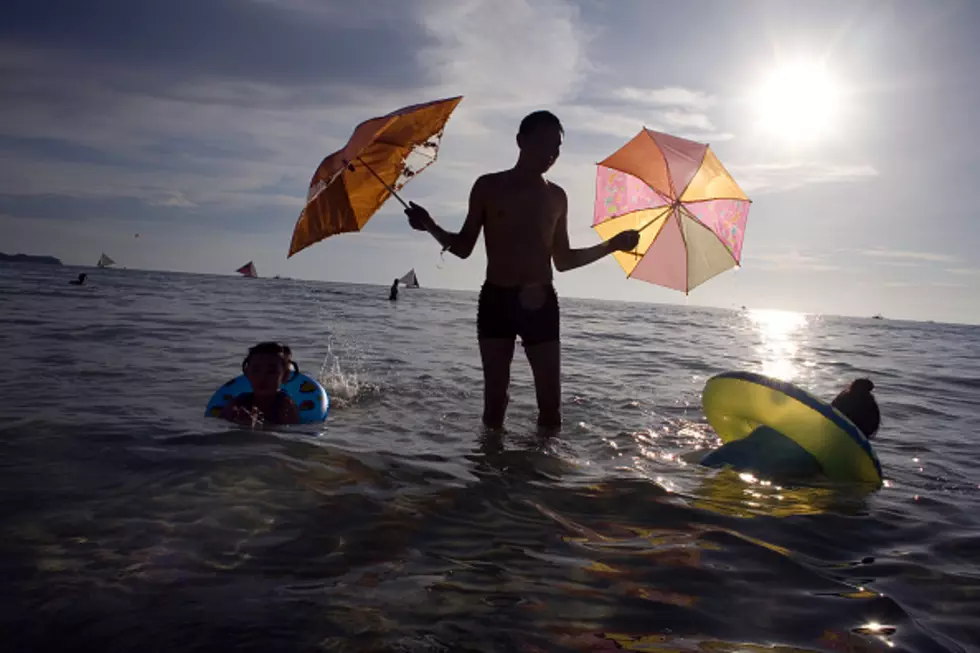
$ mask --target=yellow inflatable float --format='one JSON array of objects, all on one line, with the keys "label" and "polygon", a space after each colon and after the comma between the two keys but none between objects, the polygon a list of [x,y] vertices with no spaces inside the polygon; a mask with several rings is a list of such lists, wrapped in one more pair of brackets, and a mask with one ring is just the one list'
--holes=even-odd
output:
[{"label": "yellow inflatable float", "polygon": [[761,427],[767,427],[787,438],[810,454],[831,481],[883,484],[880,464],[868,440],[854,423],[832,406],[789,383],[751,372],[726,372],[708,379],[702,394],[703,410],[710,424],[725,443],[742,440]]}]

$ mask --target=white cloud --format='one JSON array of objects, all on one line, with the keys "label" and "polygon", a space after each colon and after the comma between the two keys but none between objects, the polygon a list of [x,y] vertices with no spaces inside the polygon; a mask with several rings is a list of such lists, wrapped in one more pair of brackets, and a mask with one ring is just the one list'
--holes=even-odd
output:
[{"label": "white cloud", "polygon": [[743,256],[742,266],[768,270],[803,271],[833,271],[842,269],[840,266],[826,262],[822,257],[801,254],[795,250],[758,254]]},{"label": "white cloud", "polygon": [[812,184],[857,182],[877,177],[879,173],[873,166],[866,164],[833,164],[813,162],[809,163],[775,163],[735,164],[726,166],[738,182],[741,188],[747,192],[753,191],[758,194],[769,192],[782,192]]},{"label": "white cloud", "polygon": [[625,140],[634,137],[644,126],[644,119],[641,113],[627,109],[623,110],[608,111],[594,106],[582,104],[577,104],[562,108],[561,118],[567,132],[573,135],[577,132],[611,136]]},{"label": "white cloud", "polygon": [[196,208],[199,206],[186,198],[182,192],[174,191],[169,193],[165,193],[161,196],[149,200],[149,204],[159,206],[187,208]]},{"label": "white cloud", "polygon": [[887,262],[897,261],[902,262],[944,262],[949,263],[957,260],[955,257],[945,254],[915,251],[882,249],[871,249],[860,252],[863,255],[883,259]]},{"label": "white cloud", "polygon": [[715,128],[707,114],[701,113],[674,111],[668,111],[661,114],[664,121],[671,125],[684,128],[693,128],[706,131],[710,131]]},{"label": "white cloud", "polygon": [[551,105],[570,98],[577,89],[585,69],[584,46],[585,34],[579,26],[577,8],[559,0],[501,0],[491,2],[481,0],[459,0],[449,3],[436,1],[420,4],[418,20],[436,42],[422,49],[418,60],[436,78],[447,94],[463,94],[471,106],[497,109]]},{"label": "white cloud", "polygon": [[644,127],[704,142],[714,142],[728,140],[734,136],[730,133],[718,132],[706,110],[715,103],[714,97],[701,92],[677,87],[657,89],[640,89],[633,87],[623,87],[612,91],[610,96],[625,101],[611,106],[586,104],[573,107],[580,128],[584,131],[621,137],[631,137]]},{"label": "white cloud", "polygon": [[561,117],[568,132],[582,132],[616,137],[625,141],[633,137],[644,127],[707,143],[726,141],[734,136],[729,133],[713,131],[714,127],[707,116],[702,114],[687,114],[680,112],[663,112],[650,114],[639,107],[624,106],[611,109],[584,104],[577,104],[562,108]]},{"label": "white cloud", "polygon": [[703,92],[679,87],[667,87],[656,89],[642,89],[634,87],[623,87],[614,92],[615,97],[624,100],[641,103],[658,107],[680,107],[703,110],[715,104],[715,98]]},{"label": "white cloud", "polygon": [[890,288],[963,288],[967,287],[964,283],[936,281],[895,281],[891,282],[885,282],[883,285]]},{"label": "white cloud", "polygon": [[975,276],[980,277],[980,268],[952,268],[945,270],[951,274],[965,276]]}]

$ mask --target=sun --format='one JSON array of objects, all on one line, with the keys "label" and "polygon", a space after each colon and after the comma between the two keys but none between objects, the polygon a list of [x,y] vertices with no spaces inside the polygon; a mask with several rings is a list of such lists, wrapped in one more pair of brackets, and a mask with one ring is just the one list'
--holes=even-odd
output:
[{"label": "sun", "polygon": [[840,107],[841,89],[834,77],[820,62],[802,62],[782,63],[766,77],[754,95],[754,106],[760,129],[784,140],[796,143],[811,141],[827,134],[836,127]]}]

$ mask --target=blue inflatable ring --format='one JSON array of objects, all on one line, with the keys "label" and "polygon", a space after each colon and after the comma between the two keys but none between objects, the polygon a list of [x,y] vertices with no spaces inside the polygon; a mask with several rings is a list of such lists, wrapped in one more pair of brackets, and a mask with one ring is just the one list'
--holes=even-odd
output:
[{"label": "blue inflatable ring", "polygon": [[[299,410],[300,423],[310,423],[321,422],[326,419],[329,409],[329,398],[324,388],[317,380],[303,373],[295,372],[291,378],[285,383],[281,387],[296,404]],[[222,385],[212,396],[206,408],[206,416],[220,416],[222,409],[238,395],[252,391],[251,384],[243,374]]]}]

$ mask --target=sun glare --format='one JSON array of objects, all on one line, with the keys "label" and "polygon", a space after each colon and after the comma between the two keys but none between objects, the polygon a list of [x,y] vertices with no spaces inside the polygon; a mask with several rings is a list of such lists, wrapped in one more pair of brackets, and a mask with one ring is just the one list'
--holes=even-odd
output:
[{"label": "sun glare", "polygon": [[781,65],[770,73],[755,93],[754,102],[760,127],[765,131],[790,142],[802,142],[811,140],[825,134],[835,126],[841,94],[838,84],[822,64],[814,62],[795,62]]},{"label": "sun glare", "polygon": [[782,380],[791,381],[800,374],[795,361],[807,324],[807,317],[803,314],[787,311],[763,309],[757,309],[749,312],[748,316],[758,332],[760,339],[758,353],[763,362],[762,373]]}]

